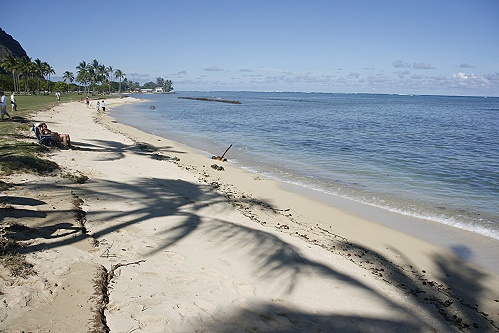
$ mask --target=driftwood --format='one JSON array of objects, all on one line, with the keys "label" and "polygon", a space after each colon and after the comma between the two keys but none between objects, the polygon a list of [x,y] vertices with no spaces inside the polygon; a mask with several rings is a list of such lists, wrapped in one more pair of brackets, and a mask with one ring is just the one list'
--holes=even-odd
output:
[{"label": "driftwood", "polygon": [[232,143],[225,151],[222,155],[223,156],[212,156],[211,159],[219,160],[224,162],[228,160],[225,158],[224,157],[225,155],[232,146]]},{"label": "driftwood", "polygon": [[223,159],[225,155],[232,146],[232,143],[225,151],[221,157],[221,159]]}]

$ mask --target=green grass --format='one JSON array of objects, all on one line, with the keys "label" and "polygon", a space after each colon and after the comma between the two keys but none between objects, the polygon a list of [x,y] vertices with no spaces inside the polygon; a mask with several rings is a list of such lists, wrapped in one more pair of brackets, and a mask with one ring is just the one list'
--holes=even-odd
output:
[{"label": "green grass", "polygon": [[[54,96],[16,96],[18,107],[17,111],[12,112],[10,104],[7,105],[7,110],[13,120],[8,120],[0,121],[0,175],[7,175],[19,172],[24,172],[40,174],[47,174],[59,168],[57,164],[41,157],[41,154],[49,150],[45,147],[38,145],[36,139],[31,131],[32,124],[30,115],[36,111],[49,109],[58,104]],[[61,100],[69,100],[69,96],[62,95]],[[10,95],[6,98],[10,101]],[[28,141],[22,140],[19,139],[28,139]]]},{"label": "green grass", "polygon": [[[32,113],[33,111],[40,110],[49,109],[61,103],[74,101],[78,101],[82,100],[87,96],[83,93],[79,95],[73,91],[71,94],[67,93],[61,93],[61,101],[58,103],[56,100],[55,94],[53,93],[49,95],[26,96],[22,95],[16,95],[16,99],[18,106],[18,112],[28,111]],[[8,104],[7,107],[8,112],[10,113],[10,93],[6,92]],[[112,98],[112,96],[105,96],[105,98]],[[103,97],[99,97],[99,99]]]}]

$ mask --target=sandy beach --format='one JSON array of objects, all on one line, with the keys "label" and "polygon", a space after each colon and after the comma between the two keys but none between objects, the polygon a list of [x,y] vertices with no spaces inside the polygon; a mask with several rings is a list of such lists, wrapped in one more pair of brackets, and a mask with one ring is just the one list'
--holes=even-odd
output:
[{"label": "sandy beach", "polygon": [[[4,225],[9,236],[26,244],[22,252],[38,274],[23,278],[11,278],[6,269],[0,268],[0,332],[365,332],[499,332],[499,275],[492,269],[466,261],[452,251],[379,223],[372,219],[289,188],[278,182],[233,166],[230,162],[219,161],[177,142],[149,134],[122,124],[80,102],[71,102],[34,115],[32,122],[46,122],[53,131],[71,134],[74,149],[52,149],[48,156],[62,168],[58,174],[50,177],[23,174],[5,177],[4,181],[14,185],[0,193]],[[117,108],[123,103],[136,103],[132,98],[106,100],[107,109]],[[25,142],[36,142],[30,129],[26,127]],[[89,179],[79,184],[83,176]]]}]

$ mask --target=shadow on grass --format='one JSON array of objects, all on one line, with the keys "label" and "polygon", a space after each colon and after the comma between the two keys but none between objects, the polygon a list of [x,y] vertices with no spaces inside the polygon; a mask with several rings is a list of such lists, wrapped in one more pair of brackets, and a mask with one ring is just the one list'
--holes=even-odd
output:
[{"label": "shadow on grass", "polygon": [[[28,142],[17,140],[16,137],[10,136],[7,137],[3,136],[0,140],[0,173],[7,174],[18,173],[23,172],[43,175],[51,173],[59,168],[56,163],[46,159],[38,154],[49,151],[48,148],[37,144],[35,138],[32,142]],[[27,139],[25,135],[17,134],[17,139]]]},{"label": "shadow on grass", "polygon": [[14,172],[23,172],[34,173],[42,175],[46,175],[51,173],[60,168],[55,162],[34,156],[21,156],[10,154],[0,154],[0,158],[2,159],[2,171],[6,174],[10,174]]}]

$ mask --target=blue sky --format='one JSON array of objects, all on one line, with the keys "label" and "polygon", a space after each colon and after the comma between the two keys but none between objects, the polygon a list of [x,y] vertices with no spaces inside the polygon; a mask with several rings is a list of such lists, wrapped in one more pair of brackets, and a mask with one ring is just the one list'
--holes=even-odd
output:
[{"label": "blue sky", "polygon": [[124,71],[129,79],[143,83],[161,77],[172,80],[176,91],[198,90],[302,91],[360,93],[429,94],[499,96],[499,0],[456,0],[442,1],[364,0],[322,1],[266,0],[238,1],[234,0],[134,1],[57,1],[19,0],[15,2],[0,0],[2,11],[0,27],[19,41],[32,59],[38,58],[54,67],[59,77],[67,70],[76,72],[75,67],[83,60],[89,62],[95,59],[107,66]]}]

